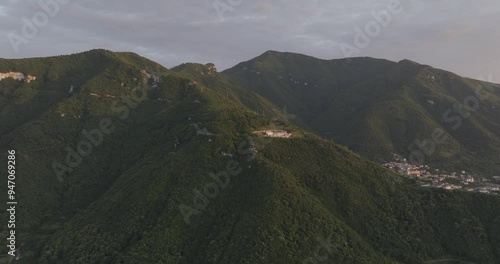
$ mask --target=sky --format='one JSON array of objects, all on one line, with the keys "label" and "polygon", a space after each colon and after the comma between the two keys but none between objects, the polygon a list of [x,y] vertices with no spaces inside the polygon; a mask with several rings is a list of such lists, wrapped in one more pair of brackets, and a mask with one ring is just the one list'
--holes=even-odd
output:
[{"label": "sky", "polygon": [[0,4],[0,58],[14,58],[37,57],[77,53],[92,49],[101,48],[117,51],[131,51],[158,62],[168,68],[187,62],[214,63],[222,70],[251,59],[269,50],[296,52],[324,59],[367,56],[397,61],[407,59],[451,71],[466,77],[500,82],[500,0],[308,0],[154,0],[3,0]]}]

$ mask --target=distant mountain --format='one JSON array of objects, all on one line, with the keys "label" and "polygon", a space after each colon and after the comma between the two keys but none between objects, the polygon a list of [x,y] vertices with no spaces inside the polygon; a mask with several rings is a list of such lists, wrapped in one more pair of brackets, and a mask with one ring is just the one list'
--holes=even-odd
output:
[{"label": "distant mountain", "polygon": [[[301,111],[313,106],[309,100],[293,101],[296,93],[285,90],[295,86],[261,87],[289,93],[284,101],[248,86],[240,86],[237,72],[217,73],[211,65],[185,64],[169,70],[151,61],[130,53],[114,53],[103,49],[68,56],[15,60],[0,60],[0,73],[17,72],[37,78],[30,81],[7,78],[0,81],[0,158],[6,161],[6,149],[16,149],[17,171],[16,188],[19,207],[16,211],[19,258],[11,263],[86,263],[253,263],[417,263],[438,259],[454,259],[479,263],[497,263],[500,258],[500,196],[421,188],[413,182],[403,178],[333,142],[290,123],[308,119]],[[368,70],[345,77],[345,82],[354,82],[356,78],[376,78],[384,68],[396,64],[378,59]],[[285,130],[293,135],[290,139],[264,137],[253,132],[259,130]],[[1,248],[0,263],[10,263],[6,247]],[[270,74],[260,68],[260,73],[270,80]],[[1,225],[0,233],[6,236],[6,225]],[[308,79],[309,87],[320,84]],[[0,215],[6,222],[7,215],[4,209]]]},{"label": "distant mountain", "polygon": [[492,176],[500,172],[500,161],[498,157],[500,150],[500,85],[460,77],[455,74],[406,60],[397,63],[373,58],[358,58],[334,60],[323,60],[299,54],[269,51],[254,59],[244,62],[223,72],[239,85],[257,93],[281,107],[285,107],[312,130],[369,158],[380,162],[391,160],[394,154],[398,154],[417,163],[424,163],[448,169],[473,171],[484,176]]}]

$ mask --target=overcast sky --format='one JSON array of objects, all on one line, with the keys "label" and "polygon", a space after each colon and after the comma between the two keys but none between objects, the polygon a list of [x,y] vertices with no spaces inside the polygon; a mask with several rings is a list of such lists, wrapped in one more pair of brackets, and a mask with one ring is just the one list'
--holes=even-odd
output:
[{"label": "overcast sky", "polygon": [[[103,48],[115,51],[132,51],[170,67],[186,62],[215,63],[220,70],[257,56],[268,50],[288,51],[301,53],[325,59],[341,58],[351,54],[342,51],[341,47],[351,46],[356,48],[352,56],[369,56],[398,61],[405,58],[451,71],[467,77],[475,78],[492,76],[494,82],[500,82],[500,0],[401,0],[399,10],[391,14],[390,22],[378,32],[373,13],[386,13],[392,11],[387,7],[391,0],[266,0],[106,0],[57,0],[67,4],[61,4],[58,12],[49,12],[48,22],[44,23],[44,12],[38,0],[1,0],[0,5],[0,57],[5,58],[35,57],[75,53],[97,48]],[[355,45],[356,27],[364,32],[366,25],[372,26],[368,45]],[[36,35],[29,31],[23,33],[24,18],[32,20],[34,16],[39,19]],[[40,0],[47,3],[56,0]]]}]

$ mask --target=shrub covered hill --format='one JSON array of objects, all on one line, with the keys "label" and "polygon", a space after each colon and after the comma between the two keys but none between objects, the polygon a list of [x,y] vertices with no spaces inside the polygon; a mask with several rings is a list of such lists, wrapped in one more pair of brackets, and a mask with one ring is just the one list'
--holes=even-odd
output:
[{"label": "shrub covered hill", "polygon": [[[330,138],[367,158],[380,162],[392,160],[393,154],[398,154],[417,163],[423,163],[446,169],[457,171],[472,171],[486,177],[500,174],[500,85],[460,77],[455,74],[406,60],[397,63],[385,60],[369,58],[360,58],[333,60],[323,60],[299,54],[268,51],[260,56],[224,71],[234,82],[265,97],[279,106],[284,106],[300,120],[320,135]],[[443,140],[435,140],[433,133],[443,136]]]},{"label": "shrub covered hill", "polygon": [[[419,263],[440,259],[452,259],[477,263],[498,263],[500,259],[500,200],[498,196],[420,188],[415,183],[395,175],[378,165],[320,136],[289,123],[281,108],[271,104],[277,97],[264,98],[237,85],[235,81],[213,70],[212,65],[187,64],[168,70],[153,62],[131,53],[115,53],[103,50],[95,50],[67,56],[14,60],[0,60],[0,72],[18,72],[37,78],[31,81],[6,79],[0,80],[0,146],[2,160],[6,160],[6,149],[15,149],[17,170],[16,189],[16,243],[19,259],[11,260],[4,245],[1,250],[0,263],[52,264],[87,263],[173,264],[233,263]],[[251,132],[264,129],[283,129],[292,134],[292,138],[263,138]],[[6,224],[0,227],[1,238],[7,237]],[[6,211],[2,210],[2,222],[7,223]],[[382,66],[372,67],[374,72],[389,62],[380,62]],[[206,70],[213,71],[211,75],[199,73]]]}]

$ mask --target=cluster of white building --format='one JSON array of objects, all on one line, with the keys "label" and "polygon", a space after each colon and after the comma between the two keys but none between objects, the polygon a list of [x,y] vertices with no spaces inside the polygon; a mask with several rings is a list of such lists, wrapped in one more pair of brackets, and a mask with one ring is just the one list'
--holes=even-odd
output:
[{"label": "cluster of white building", "polygon": [[[389,168],[406,177],[416,179],[422,187],[426,187],[441,188],[449,190],[460,189],[464,189],[467,191],[473,191],[482,193],[495,194],[500,190],[500,185],[491,183],[486,179],[482,179],[480,184],[475,184],[475,187],[469,186],[474,183],[479,181],[471,175],[466,173],[466,171],[446,173],[447,172],[442,172],[438,169],[432,170],[428,165],[415,165],[407,163],[405,159],[399,159],[396,161],[386,163],[382,165]],[[493,176],[494,179],[500,182],[500,176]]]},{"label": "cluster of white building", "polygon": [[0,81],[7,78],[12,78],[19,81],[25,81],[26,83],[30,83],[31,81],[36,80],[36,76],[28,75],[23,74],[25,73],[17,72],[10,72],[6,73],[0,73]]},{"label": "cluster of white building", "polygon": [[253,132],[254,134],[266,137],[281,138],[289,138],[293,135],[284,130],[263,130],[261,131],[255,131]]}]

